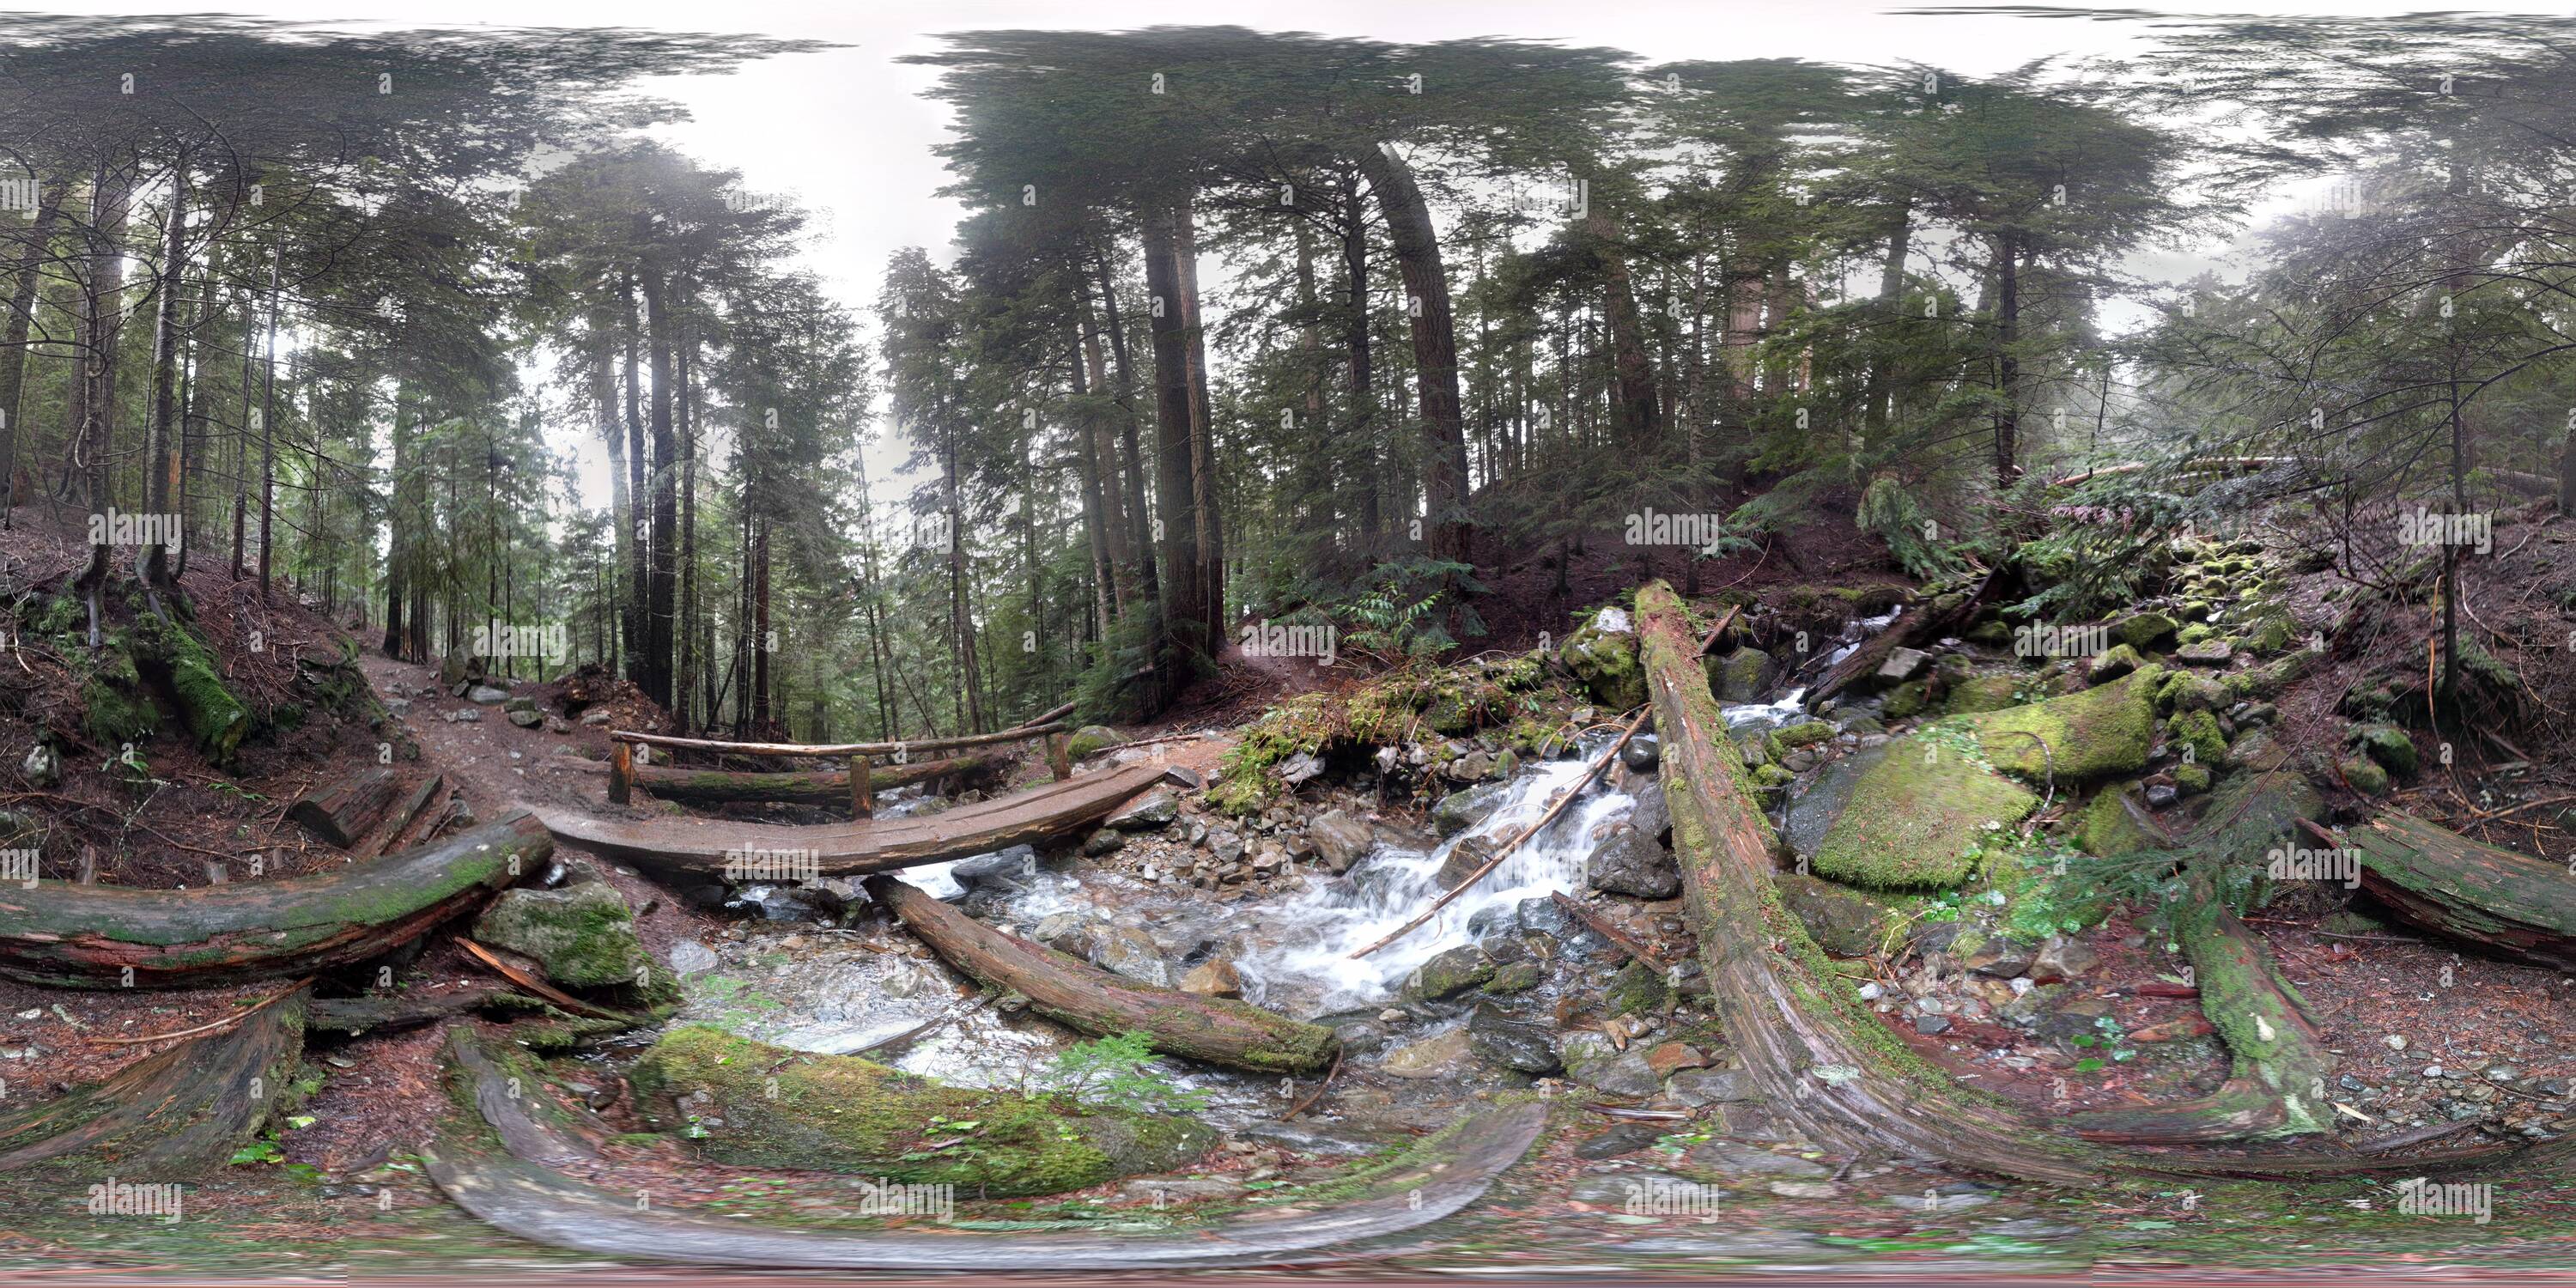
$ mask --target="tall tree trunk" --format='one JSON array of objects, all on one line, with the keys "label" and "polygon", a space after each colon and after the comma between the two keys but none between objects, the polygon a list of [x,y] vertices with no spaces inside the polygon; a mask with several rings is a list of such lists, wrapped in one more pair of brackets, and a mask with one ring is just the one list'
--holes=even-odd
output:
[{"label": "tall tree trunk", "polygon": [[1378,410],[1374,376],[1370,318],[1371,297],[1365,209],[1355,180],[1345,188],[1341,234],[1348,298],[1344,319],[1344,341],[1348,370],[1351,424],[1343,439],[1356,454],[1355,471],[1359,492],[1359,554],[1372,559],[1379,550],[1383,526],[1377,462],[1376,414]]},{"label": "tall tree trunk", "polygon": [[180,289],[186,262],[186,157],[184,151],[174,159],[169,200],[155,285],[152,386],[146,432],[144,512],[153,526],[140,554],[140,575],[147,588],[158,591],[173,588],[167,546],[158,529],[175,513],[174,496],[178,483],[174,433],[177,423],[180,310]]},{"label": "tall tree trunk", "polygon": [[1875,347],[1880,355],[1871,362],[1864,395],[1865,441],[1873,447],[1881,442],[1891,422],[1894,393],[1893,360],[1887,356],[1896,344],[1895,328],[1900,324],[1899,307],[1905,285],[1905,265],[1910,250],[1912,201],[1910,194],[1900,199],[1893,210],[1887,249],[1872,319],[1880,331]]},{"label": "tall tree trunk", "polygon": [[626,641],[629,676],[649,690],[653,653],[649,642],[646,607],[649,602],[648,469],[638,355],[639,325],[634,283],[630,277],[622,277],[618,288],[623,310],[624,417],[626,425],[628,488],[630,498],[631,534]]},{"label": "tall tree trunk", "polygon": [[1459,391],[1453,316],[1442,258],[1429,207],[1410,168],[1387,143],[1360,151],[1359,162],[1386,221],[1406,289],[1418,395],[1425,433],[1423,473],[1429,552],[1436,558],[1464,561],[1468,558],[1467,465]]},{"label": "tall tree trunk", "polygon": [[699,590],[697,563],[697,443],[692,384],[696,339],[683,324],[677,359],[677,411],[680,427],[682,468],[679,524],[680,622],[674,716],[684,733],[694,728],[691,711],[701,658],[698,648]]},{"label": "tall tree trunk", "polygon": [[641,275],[651,380],[650,419],[652,437],[650,575],[645,634],[650,658],[646,688],[649,697],[667,710],[674,704],[674,630],[676,614],[677,454],[672,405],[672,340],[668,280],[655,259],[646,257]]},{"label": "tall tree trunk", "polygon": [[1192,405],[1185,311],[1179,304],[1175,209],[1159,203],[1144,212],[1142,227],[1148,291],[1152,301],[1150,327],[1155,359],[1157,449],[1155,467],[1161,572],[1159,609],[1170,654],[1156,657],[1163,702],[1175,697],[1202,659],[1212,654],[1214,623],[1203,595],[1192,467]]},{"label": "tall tree trunk", "polygon": [[277,331],[279,327],[282,246],[272,250],[261,424],[261,495],[257,571],[261,603],[269,601],[275,490],[275,440],[274,435]]},{"label": "tall tree trunk", "polygon": [[618,412],[619,383],[612,321],[605,307],[593,309],[590,319],[591,360],[590,387],[599,431],[605,443],[610,464],[611,513],[614,565],[608,578],[609,601],[616,625],[616,647],[605,654],[612,674],[619,674],[622,659],[633,652],[631,597],[622,593],[624,582],[637,561],[625,431]]},{"label": "tall tree trunk", "polygon": [[87,568],[75,582],[89,605],[89,646],[97,649],[104,641],[102,590],[109,571],[111,552],[108,524],[113,497],[115,378],[122,321],[123,252],[121,244],[130,202],[130,178],[112,178],[104,154],[94,174],[86,272],[82,291],[84,328],[80,340],[81,376],[76,429],[67,448],[67,480],[78,478],[96,531]]},{"label": "tall tree trunk", "polygon": [[[1085,530],[1090,559],[1093,605],[1103,636],[1112,620],[1112,599],[1123,607],[1127,593],[1123,588],[1123,570],[1112,553],[1113,529],[1118,526],[1108,510],[1115,500],[1104,497],[1102,462],[1098,449],[1099,429],[1106,421],[1090,405],[1090,376],[1085,359],[1098,362],[1097,345],[1088,345],[1087,311],[1078,310],[1084,317],[1073,360],[1068,364],[1078,421],[1073,427]],[[1037,585],[1032,557],[1031,586]]]},{"label": "tall tree trunk", "polygon": [[[1136,593],[1141,599],[1155,602],[1159,596],[1145,469],[1139,438],[1137,387],[1122,313],[1105,252],[1095,255],[1096,276],[1101,292],[1103,321],[1116,374],[1117,399],[1125,412],[1120,423],[1119,464],[1126,482],[1130,540],[1134,555]],[[1159,654],[1159,644],[1152,651]]]},{"label": "tall tree trunk", "polygon": [[756,737],[766,739],[775,731],[772,707],[771,658],[773,651],[770,564],[770,525],[764,517],[755,521],[752,565],[753,623],[751,697],[752,728]]},{"label": "tall tree trunk", "polygon": [[[1141,594],[1135,567],[1139,548],[1122,481],[1115,417],[1104,412],[1086,415],[1082,436],[1098,504],[1102,548],[1110,571],[1110,591],[1117,618],[1123,621]],[[1095,329],[1089,302],[1079,285],[1075,289],[1081,353],[1077,365],[1076,392],[1112,397],[1101,338]]]},{"label": "tall tree trunk", "polygon": [[405,613],[410,556],[409,528],[412,509],[408,504],[411,443],[406,421],[410,400],[407,387],[397,386],[390,427],[393,464],[387,504],[388,540],[385,623],[381,648],[387,657],[402,659],[406,640]]},{"label": "tall tree trunk", "polygon": [[1618,241],[1618,227],[1604,204],[1597,199],[1591,203],[1585,222],[1585,232],[1602,274],[1604,312],[1610,328],[1614,362],[1614,413],[1621,443],[1637,448],[1650,443],[1659,427],[1660,414],[1651,361],[1647,353],[1643,323],[1635,299],[1628,260]]},{"label": "tall tree trunk", "polygon": [[12,289],[10,309],[4,336],[0,336],[0,529],[11,527],[18,489],[16,481],[23,384],[30,325],[35,312],[52,240],[70,184],[58,182],[46,190],[26,235],[27,250]]},{"label": "tall tree trunk", "polygon": [[1194,221],[1188,200],[1176,205],[1174,219],[1175,275],[1186,324],[1186,355],[1189,365],[1189,391],[1193,518],[1197,526],[1200,589],[1196,598],[1206,605],[1211,630],[1222,636],[1225,620],[1224,542],[1204,344],[1204,322],[1196,279],[1196,247]]},{"label": "tall tree trunk", "polygon": [[1993,455],[1997,488],[2009,487],[2017,477],[2017,432],[2021,389],[2017,348],[2019,337],[2018,240],[2011,232],[2000,233],[1996,245],[1997,296],[1996,359],[1998,406],[1995,413]]}]

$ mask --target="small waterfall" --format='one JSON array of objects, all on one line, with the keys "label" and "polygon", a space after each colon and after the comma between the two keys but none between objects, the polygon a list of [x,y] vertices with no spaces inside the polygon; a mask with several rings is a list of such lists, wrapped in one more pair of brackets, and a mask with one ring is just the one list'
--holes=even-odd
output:
[{"label": "small waterfall", "polygon": [[1270,926],[1263,949],[1237,965],[1265,1004],[1313,1016],[1386,1001],[1414,968],[1439,953],[1474,941],[1467,927],[1489,909],[1509,911],[1525,900],[1581,891],[1594,827],[1624,815],[1634,804],[1632,797],[1599,784],[1432,921],[1366,958],[1354,960],[1349,955],[1408,922],[1445,891],[1438,874],[1463,839],[1479,836],[1498,846],[1544,815],[1552,798],[1583,777],[1589,759],[1551,762],[1510,782],[1503,804],[1477,826],[1426,852],[1382,843],[1340,880],[1313,883],[1301,894],[1258,914]]}]

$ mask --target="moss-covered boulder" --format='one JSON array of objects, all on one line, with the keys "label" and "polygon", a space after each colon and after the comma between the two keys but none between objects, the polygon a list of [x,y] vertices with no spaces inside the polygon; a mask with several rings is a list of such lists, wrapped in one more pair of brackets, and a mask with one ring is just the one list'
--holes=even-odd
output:
[{"label": "moss-covered boulder", "polygon": [[1905,719],[1920,715],[1928,704],[1928,682],[1917,680],[1898,685],[1888,691],[1883,701],[1882,713],[1890,719]]},{"label": "moss-covered boulder", "polygon": [[1629,711],[1645,702],[1647,696],[1633,621],[1623,609],[1606,607],[1565,641],[1560,654],[1563,661],[1596,701],[1617,711]]},{"label": "moss-covered boulder", "polygon": [[2115,639],[2141,652],[2149,651],[2170,640],[2177,632],[2179,625],[2173,618],[2161,612],[2149,611],[2135,614],[2111,626],[2111,633]]},{"label": "moss-covered boulder", "polygon": [[1831,723],[1818,720],[1809,720],[1784,726],[1774,732],[1774,738],[1781,747],[1791,749],[1813,746],[1830,740],[1837,731]]},{"label": "moss-covered boulder", "polygon": [[1116,746],[1122,745],[1126,740],[1114,730],[1100,725],[1083,726],[1068,737],[1067,748],[1069,756],[1077,760]]},{"label": "moss-covered boulder", "polygon": [[2094,683],[2105,683],[2136,671],[2145,661],[2136,647],[2126,643],[2118,643],[2093,658],[2087,673]]},{"label": "moss-covered boulder", "polygon": [[2017,677],[2008,673],[1993,673],[1967,676],[1950,687],[1946,708],[1948,714],[1971,714],[2008,708],[2019,703]]},{"label": "moss-covered boulder", "polygon": [[2159,847],[2160,842],[2133,818],[2123,800],[2123,789],[2112,787],[2099,792],[2077,819],[2076,843],[2088,854],[2107,857],[2139,852]]},{"label": "moss-covered boulder", "polygon": [[2149,665],[2115,682],[2033,704],[1944,720],[1942,727],[1962,729],[1975,738],[1986,760],[1996,768],[2038,782],[2051,773],[2059,783],[2137,772],[2147,764],[2153,743],[2156,719],[2154,695],[2167,674],[2161,666]]},{"label": "moss-covered boulder", "polygon": [[474,937],[482,943],[516,952],[538,961],[553,981],[574,988],[651,987],[669,972],[658,970],[637,935],[629,907],[615,888],[602,881],[587,881],[557,889],[515,888],[504,892],[482,911],[474,926]]},{"label": "moss-covered boulder", "polygon": [[77,647],[71,656],[85,658],[88,664],[80,688],[82,703],[81,731],[95,746],[112,752],[129,743],[141,744],[159,731],[160,712],[147,691],[130,653],[124,648],[121,634],[109,633],[103,648],[94,653]]},{"label": "moss-covered boulder", "polygon": [[2404,730],[2388,724],[2371,724],[2355,728],[2348,737],[2351,745],[2398,779],[2413,777],[2418,768],[2418,754],[2414,743]]},{"label": "moss-covered boulder", "polygon": [[1890,743],[1886,756],[1861,775],[1842,811],[1827,831],[1811,862],[1815,875],[1870,888],[1942,887],[1955,884],[1973,873],[1990,824],[2015,824],[2037,807],[2039,797],[1976,761],[1971,755],[1918,733]]},{"label": "moss-covered boulder", "polygon": [[2168,724],[2168,736],[2184,759],[2184,763],[2204,765],[2222,763],[2228,744],[2215,715],[2207,710],[2192,710],[2177,713]]},{"label": "moss-covered boulder", "polygon": [[2177,670],[2170,672],[2156,692],[2155,701],[2158,710],[2169,713],[2183,711],[2213,711],[2225,708],[2231,701],[2224,686],[2217,680],[2197,672]]},{"label": "moss-covered boulder", "polygon": [[1214,1130],[1193,1121],[1080,1104],[1066,1096],[948,1087],[856,1057],[800,1054],[694,1024],[667,1031],[629,1074],[639,1108],[658,1128],[690,1135],[707,1158],[729,1165],[835,1171],[912,1184],[951,1184],[968,1194],[997,1197],[1064,1193],[1126,1176],[1171,1171],[1198,1159],[1217,1140]]},{"label": "moss-covered boulder", "polygon": [[2343,758],[2339,767],[2346,782],[2356,791],[2366,796],[2380,796],[2387,792],[2390,782],[2389,773],[2384,767],[2364,756],[2353,755]]}]

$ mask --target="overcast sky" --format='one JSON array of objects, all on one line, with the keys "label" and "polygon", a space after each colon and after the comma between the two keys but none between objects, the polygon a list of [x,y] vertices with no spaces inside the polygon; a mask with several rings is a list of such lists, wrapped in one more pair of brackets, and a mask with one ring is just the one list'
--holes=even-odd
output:
[{"label": "overcast sky", "polygon": [[[848,47],[757,62],[730,76],[676,77],[646,82],[643,88],[686,105],[693,118],[660,131],[667,140],[709,163],[740,170],[752,191],[795,193],[817,216],[808,260],[853,308],[866,308],[890,253],[918,244],[943,263],[960,208],[934,195],[946,176],[931,148],[945,135],[945,109],[918,97],[936,71],[895,63],[901,55],[937,49],[939,32],[1005,27],[1116,30],[1166,24],[1224,24],[1401,41],[1496,36],[1615,47],[1652,61],[1788,57],[1847,63],[1927,62],[1970,75],[2001,71],[2037,58],[2097,55],[2135,50],[2148,34],[2139,23],[1915,12],[1933,7],[1864,0],[1323,0],[1085,0],[1080,4],[1018,0],[951,0],[945,3],[675,3],[670,0],[439,0],[434,4],[293,3],[190,5],[191,9],[354,27],[619,27],[674,31],[732,31],[837,42]],[[2130,11],[2316,13],[2320,5],[2226,0],[2209,6],[2117,5]],[[596,505],[605,494],[605,456],[592,435],[584,434],[584,498]],[[881,438],[868,459],[881,496],[908,447]],[[2423,7],[2391,0],[2336,0],[2330,10],[2343,15],[2396,14]],[[82,5],[83,12],[152,15],[170,6],[103,0]],[[2134,267],[2186,277],[2202,257],[2165,255]]]}]

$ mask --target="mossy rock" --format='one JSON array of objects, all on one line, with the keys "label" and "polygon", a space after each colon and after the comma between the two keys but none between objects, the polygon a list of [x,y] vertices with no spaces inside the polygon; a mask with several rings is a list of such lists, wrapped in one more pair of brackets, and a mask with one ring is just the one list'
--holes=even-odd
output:
[{"label": "mossy rock", "polygon": [[553,981],[574,988],[637,987],[653,990],[657,981],[667,990],[669,972],[657,968],[636,934],[630,908],[614,887],[598,880],[553,889],[515,888],[502,892],[475,921],[474,937],[482,943],[520,953],[539,962]]},{"label": "mossy rock", "polygon": [[1947,887],[1972,875],[1991,824],[2011,825],[2030,814],[2040,804],[2037,796],[1958,750],[1917,733],[1890,743],[1886,755],[1862,774],[1843,809],[1827,831],[1810,863],[1817,876],[1871,888]]},{"label": "mossy rock", "polygon": [[2185,763],[2212,764],[2222,762],[2228,746],[2215,715],[2205,709],[2180,712],[2168,724],[2169,738],[2183,750]]},{"label": "mossy rock", "polygon": [[2169,640],[2177,633],[2179,626],[2175,619],[2161,612],[2149,611],[2135,614],[2113,625],[2111,632],[2114,638],[2140,652],[2148,651]]},{"label": "mossy rock", "polygon": [[[159,731],[160,711],[147,693],[130,654],[121,646],[121,638],[112,634],[99,652],[90,655],[90,668],[79,689],[83,704],[82,731],[100,749],[114,751],[127,744],[142,744]],[[87,651],[80,648],[73,656],[85,655]]]},{"label": "mossy rock", "polygon": [[[2060,783],[2136,772],[2148,764],[2155,728],[2154,694],[2167,676],[2163,667],[2151,664],[2115,682],[2033,704],[1944,720],[1943,727],[1960,727],[1975,737],[1987,761],[1997,768],[2037,782],[2051,774]],[[2033,738],[2046,742],[2046,752]]]},{"label": "mossy rock", "polygon": [[1953,685],[1949,692],[1946,709],[1949,714],[1971,714],[2004,709],[2019,704],[2018,678],[2010,674],[1999,673],[1971,676]]},{"label": "mossy rock", "polygon": [[2260,666],[2229,673],[2222,682],[2228,695],[2235,700],[2263,700],[2275,698],[2326,658],[2323,651],[2313,648],[2303,648]]},{"label": "mossy rock", "polygon": [[1647,695],[1634,627],[1626,611],[1607,607],[1565,641],[1561,651],[1562,660],[1595,700],[1616,711],[1629,711],[1645,703]]},{"label": "mossy rock", "polygon": [[1705,658],[1704,665],[1712,691],[1719,700],[1726,702],[1757,702],[1773,685],[1779,674],[1778,664],[1767,652],[1746,645],[1724,655]]},{"label": "mossy rock", "polygon": [[2104,683],[2132,673],[2145,663],[2138,649],[2127,643],[2116,644],[2095,657],[2088,668],[2088,675],[2095,683]]},{"label": "mossy rock", "polygon": [[2354,790],[2366,796],[2376,797],[2385,794],[2389,788],[2390,778],[2388,771],[2376,762],[2360,755],[2344,757],[2339,766],[2345,780]]},{"label": "mossy rock", "polygon": [[1988,617],[1979,622],[1962,637],[1970,643],[1992,647],[2006,647],[2014,642],[2014,632],[2012,626],[1999,617]]},{"label": "mossy rock", "polygon": [[2207,763],[2186,763],[2177,766],[2171,771],[2178,791],[2185,796],[2199,795],[2209,789],[2212,779],[2212,774]]},{"label": "mossy rock", "polygon": [[1820,948],[1837,957],[1859,957],[1873,955],[1886,947],[1892,930],[1904,920],[1902,914],[1892,906],[1851,889],[1810,876],[1786,873],[1775,875],[1774,884],[1784,905],[1797,917]]},{"label": "mossy rock", "polygon": [[1882,713],[1892,719],[1904,719],[1920,715],[1928,704],[1928,682],[1917,680],[1900,684],[1889,690],[1883,700]]},{"label": "mossy rock", "polygon": [[1759,787],[1767,789],[1782,787],[1794,780],[1795,775],[1782,766],[1766,762],[1753,768],[1751,772],[1751,779]]},{"label": "mossy rock", "polygon": [[1809,720],[1779,728],[1773,735],[1779,746],[1789,749],[1801,748],[1825,742],[1835,736],[1836,729],[1830,722],[1817,720]]},{"label": "mossy rock", "polygon": [[2374,724],[2355,727],[2348,736],[2349,743],[2398,779],[2411,778],[2418,770],[2418,754],[2415,745],[2405,731],[2389,724]]},{"label": "mossy rock", "polygon": [[[689,1132],[707,1157],[728,1165],[833,1171],[913,1184],[951,1184],[966,1194],[1000,1197],[1065,1193],[1130,1175],[1167,1172],[1193,1162],[1215,1143],[1217,1132],[1197,1122],[1076,1103],[1070,1097],[948,1087],[856,1057],[800,1054],[695,1024],[670,1029],[636,1064],[630,1076],[639,1108],[663,1130]],[[680,1097],[704,1107],[682,1110]]]},{"label": "mossy rock", "polygon": [[2278,653],[2291,646],[2296,637],[2296,626],[2287,615],[2275,612],[2264,616],[2245,637],[2245,646],[2255,653],[2267,655]]},{"label": "mossy rock", "polygon": [[2219,681],[2197,672],[2176,670],[2169,673],[2156,692],[2155,703],[2158,710],[2169,713],[2181,711],[2212,711],[2227,706],[2231,700],[2226,689]]},{"label": "mossy rock", "polygon": [[2218,631],[2204,621],[2195,621],[2181,627],[2176,638],[2179,645],[2187,647],[2217,637]]},{"label": "mossy rock", "polygon": [[1127,740],[1114,730],[1104,726],[1091,725],[1082,727],[1069,736],[1067,746],[1069,757],[1078,760],[1122,744]]},{"label": "mossy rock", "polygon": [[2160,843],[2132,817],[2122,800],[2125,789],[2114,786],[2100,791],[2079,817],[2076,835],[2077,845],[2087,853],[2101,857],[2110,857],[2158,848]]},{"label": "mossy rock", "polygon": [[1660,1014],[1671,1010],[1674,1000],[1671,988],[1664,977],[1642,963],[1632,960],[1617,972],[1603,993],[1602,1006],[1612,1017],[1640,1014]]}]

